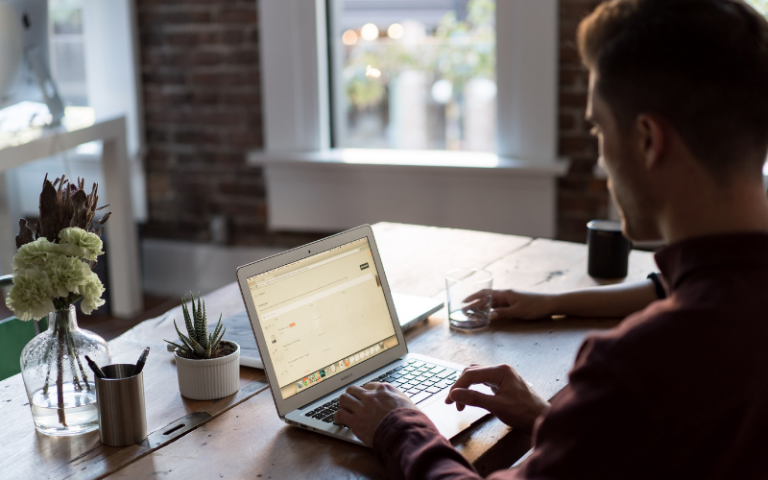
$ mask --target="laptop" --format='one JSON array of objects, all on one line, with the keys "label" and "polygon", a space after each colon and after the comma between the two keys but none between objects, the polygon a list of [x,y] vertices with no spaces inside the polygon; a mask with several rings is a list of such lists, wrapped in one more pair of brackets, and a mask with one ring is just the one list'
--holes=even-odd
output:
[{"label": "laptop", "polygon": [[[246,311],[244,310],[221,320],[226,328],[224,338],[235,342],[241,347],[239,365],[254,368],[263,369],[263,363],[255,339],[250,320]],[[426,297],[394,292],[393,298],[402,331],[404,332],[427,320],[429,316],[441,309],[444,305],[442,301]],[[216,324],[210,324],[209,328],[212,333],[215,328]],[[168,344],[168,351],[175,351],[174,346]]]},{"label": "laptop", "polygon": [[[364,225],[327,238],[238,268],[237,273],[238,282],[251,323],[278,414],[286,423],[354,443],[363,444],[347,427],[333,423],[333,415],[338,409],[338,397],[351,385],[361,386],[374,381],[388,382],[405,392],[447,438],[451,438],[489,413],[481,408],[467,407],[461,412],[444,402],[449,389],[464,369],[462,365],[408,352],[393,299],[379,255],[371,226]],[[491,392],[485,386],[480,391]]]}]

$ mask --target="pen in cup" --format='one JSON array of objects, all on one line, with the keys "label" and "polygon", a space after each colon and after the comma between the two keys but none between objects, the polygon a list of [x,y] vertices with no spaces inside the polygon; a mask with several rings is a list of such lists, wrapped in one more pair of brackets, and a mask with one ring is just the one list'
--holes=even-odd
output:
[{"label": "pen in cup", "polygon": [[137,362],[133,372],[133,375],[137,375],[143,370],[150,348],[151,347],[146,347],[145,349],[140,356]]},{"label": "pen in cup", "polygon": [[95,376],[99,378],[105,378],[105,374],[104,373],[98,365],[87,355],[85,355],[85,358],[89,366],[92,370],[93,371]]}]

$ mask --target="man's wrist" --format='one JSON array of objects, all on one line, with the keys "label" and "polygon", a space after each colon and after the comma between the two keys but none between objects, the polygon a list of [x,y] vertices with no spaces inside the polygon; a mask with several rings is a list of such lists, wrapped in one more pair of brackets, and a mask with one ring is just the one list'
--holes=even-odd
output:
[{"label": "man's wrist", "polygon": [[[430,420],[420,410],[406,407],[400,407],[388,413],[381,421],[375,430],[373,435],[372,448],[378,454],[383,456],[387,453],[391,453],[394,446],[406,431],[411,427],[422,428],[426,426],[431,426],[439,436],[439,433]],[[414,418],[423,417],[421,421],[415,422]]]},{"label": "man's wrist", "polygon": [[534,409],[532,409],[526,422],[526,426],[524,429],[527,433],[532,435],[536,424],[537,419],[543,415],[547,410],[551,406],[549,402],[538,397],[538,395],[534,394],[539,401]]},{"label": "man's wrist", "polygon": [[547,315],[551,316],[554,315],[562,314],[562,304],[561,306],[562,294],[543,294],[545,298],[544,297],[544,302],[546,306]]}]

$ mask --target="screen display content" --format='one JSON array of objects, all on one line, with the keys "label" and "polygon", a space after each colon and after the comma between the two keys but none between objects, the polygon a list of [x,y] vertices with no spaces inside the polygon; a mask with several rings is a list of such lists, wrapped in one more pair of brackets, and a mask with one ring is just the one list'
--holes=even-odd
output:
[{"label": "screen display content", "polygon": [[293,396],[399,344],[367,237],[336,248],[316,254],[288,265],[248,278],[249,287],[283,399]]}]

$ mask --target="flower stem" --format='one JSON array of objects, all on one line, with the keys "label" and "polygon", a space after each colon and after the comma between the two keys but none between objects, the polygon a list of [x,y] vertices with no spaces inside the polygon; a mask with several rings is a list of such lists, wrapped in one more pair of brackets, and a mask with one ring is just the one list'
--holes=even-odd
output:
[{"label": "flower stem", "polygon": [[[59,345],[57,357],[57,382],[56,380],[57,387],[58,417],[59,421],[63,426],[67,427],[64,407],[63,388],[63,358],[65,345],[64,332],[64,328],[58,328],[58,339]],[[57,323],[59,321],[57,317]]]},{"label": "flower stem", "polygon": [[[49,386],[50,371],[52,367],[52,361],[49,357],[52,344],[52,342],[48,342],[46,348],[44,355],[44,361],[47,365],[47,369],[46,376],[43,389],[43,393],[47,398]],[[56,333],[56,326],[54,330],[54,336]]]},{"label": "flower stem", "polygon": [[77,371],[75,367],[75,359],[79,365],[81,363],[78,357],[70,335],[65,335],[65,339],[67,344],[67,350],[69,354],[69,358],[70,368],[73,374],[73,385],[77,391],[82,391],[83,389],[78,376]]}]

